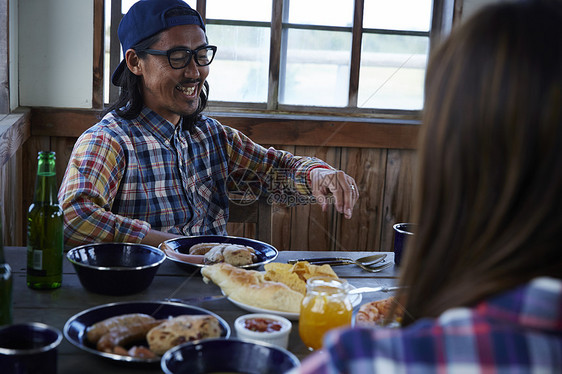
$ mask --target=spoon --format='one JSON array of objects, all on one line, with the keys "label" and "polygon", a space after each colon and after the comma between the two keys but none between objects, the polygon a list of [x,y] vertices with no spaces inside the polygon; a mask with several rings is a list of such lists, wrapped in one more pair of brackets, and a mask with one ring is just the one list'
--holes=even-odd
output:
[{"label": "spoon", "polygon": [[343,257],[336,257],[314,258],[291,260],[288,261],[289,264],[294,264],[300,261],[306,261],[312,264],[318,265],[327,264],[336,266],[337,265],[355,264],[362,268],[366,267],[382,262],[386,258],[386,254],[376,254],[359,258],[354,260],[354,259]]}]

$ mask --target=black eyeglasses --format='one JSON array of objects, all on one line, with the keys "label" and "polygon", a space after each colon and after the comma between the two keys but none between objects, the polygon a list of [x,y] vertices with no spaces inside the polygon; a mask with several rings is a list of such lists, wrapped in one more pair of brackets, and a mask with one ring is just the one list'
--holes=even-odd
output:
[{"label": "black eyeglasses", "polygon": [[139,52],[143,52],[154,55],[160,55],[167,56],[170,66],[175,69],[181,69],[187,66],[191,62],[191,58],[194,58],[196,65],[201,66],[207,66],[213,61],[217,48],[216,46],[208,45],[197,48],[194,50],[184,47],[177,47],[166,51],[151,49],[145,49],[137,51]]}]

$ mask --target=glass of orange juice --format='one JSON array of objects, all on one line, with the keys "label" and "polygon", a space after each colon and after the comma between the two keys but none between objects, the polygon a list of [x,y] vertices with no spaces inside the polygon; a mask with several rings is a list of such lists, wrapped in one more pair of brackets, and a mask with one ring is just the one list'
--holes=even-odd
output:
[{"label": "glass of orange juice", "polygon": [[337,327],[351,325],[353,307],[348,295],[348,290],[349,286],[345,280],[326,277],[313,277],[307,280],[307,292],[302,302],[299,321],[299,333],[302,340],[309,349],[314,350],[322,347],[322,340],[325,333],[330,330]]}]

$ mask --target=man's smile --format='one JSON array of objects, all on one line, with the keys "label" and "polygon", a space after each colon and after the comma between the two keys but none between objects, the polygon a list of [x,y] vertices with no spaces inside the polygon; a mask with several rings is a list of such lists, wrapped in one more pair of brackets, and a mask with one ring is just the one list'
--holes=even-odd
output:
[{"label": "man's smile", "polygon": [[182,86],[181,84],[177,84],[175,88],[181,92],[185,95],[189,97],[192,97],[196,95],[198,86]]}]

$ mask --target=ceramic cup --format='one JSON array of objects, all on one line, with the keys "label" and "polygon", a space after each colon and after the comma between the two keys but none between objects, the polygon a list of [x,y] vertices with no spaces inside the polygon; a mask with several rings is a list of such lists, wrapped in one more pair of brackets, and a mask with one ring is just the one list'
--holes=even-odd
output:
[{"label": "ceramic cup", "polygon": [[393,249],[394,253],[394,261],[396,266],[400,265],[403,254],[407,244],[408,239],[414,235],[415,225],[414,223],[398,223],[393,225],[394,233],[394,245]]},{"label": "ceramic cup", "polygon": [[57,374],[57,348],[62,340],[62,333],[57,329],[41,323],[25,323],[23,324],[15,324],[6,326],[0,329],[0,371],[5,374]]}]

